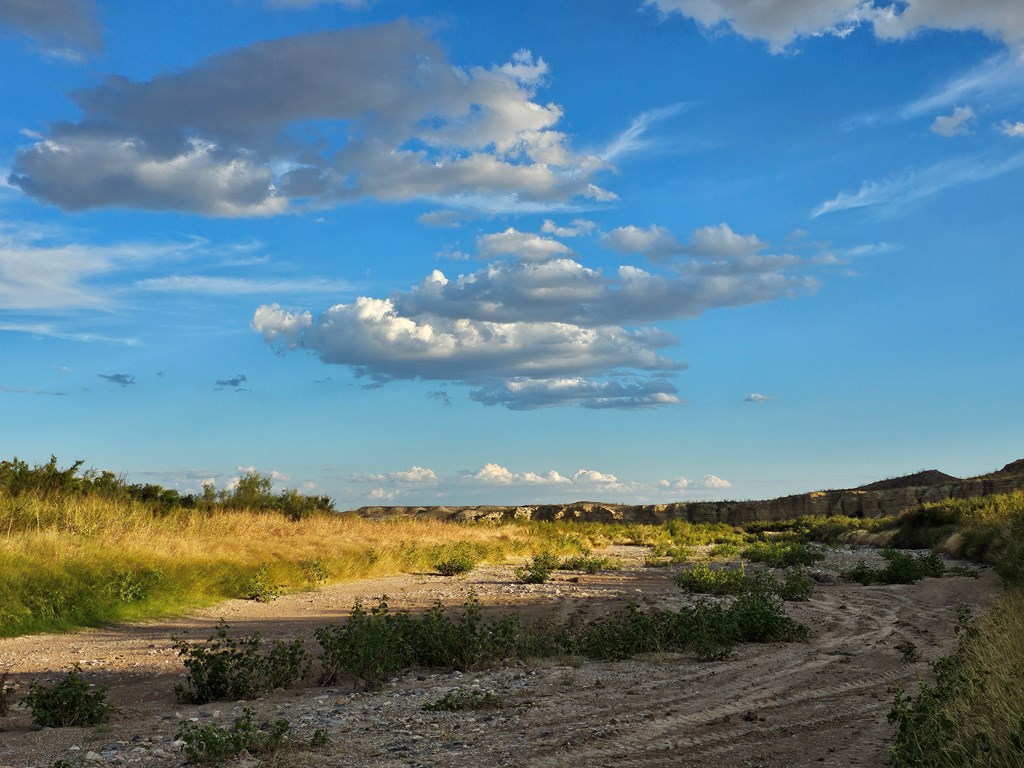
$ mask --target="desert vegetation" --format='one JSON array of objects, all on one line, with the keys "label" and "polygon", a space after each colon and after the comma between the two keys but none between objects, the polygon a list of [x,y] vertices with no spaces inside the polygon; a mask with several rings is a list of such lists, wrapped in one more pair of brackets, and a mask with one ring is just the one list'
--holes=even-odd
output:
[{"label": "desert vegetation", "polygon": [[[651,652],[678,651],[704,659],[727,659],[738,643],[802,640],[807,630],[788,616],[783,601],[808,600],[816,586],[811,574],[828,546],[868,544],[884,548],[881,568],[861,563],[843,575],[867,588],[972,572],[947,568],[939,555],[951,555],[994,567],[1007,587],[995,608],[984,616],[960,615],[957,651],[935,662],[917,690],[897,690],[889,719],[896,728],[892,762],[897,766],[1009,765],[1022,752],[1024,715],[1019,695],[1024,648],[1024,492],[927,504],[897,517],[872,520],[837,517],[765,521],[738,526],[670,521],[662,525],[531,521],[466,525],[409,519],[374,521],[335,512],[331,499],[273,490],[270,479],[251,472],[229,489],[205,488],[203,494],[185,495],[153,485],[133,485],[108,472],[83,471],[81,461],[62,469],[56,459],[34,467],[18,460],[0,462],[0,635],[8,636],[180,612],[231,597],[270,602],[287,592],[319,589],[324,583],[406,572],[459,576],[488,561],[526,560],[513,576],[522,585],[543,584],[561,571],[592,574],[619,568],[619,561],[593,552],[609,544],[637,544],[649,548],[648,566],[672,566],[675,584],[696,597],[688,606],[673,611],[630,604],[600,615],[575,614],[567,620],[525,620],[514,610],[487,617],[473,598],[455,609],[438,603],[422,614],[390,609],[384,597],[367,607],[357,602],[346,620],[316,630],[317,650],[299,640],[265,642],[259,635],[235,636],[222,624],[207,641],[176,643],[186,675],[176,694],[186,704],[241,699],[303,683],[332,685],[344,682],[372,691],[406,668],[477,669],[516,659],[547,657],[616,660]],[[247,712],[229,728],[183,724],[179,734],[191,762],[213,762],[244,748],[254,754],[276,752],[290,740],[288,722],[256,723]],[[89,689],[74,668],[55,685],[32,684],[21,700],[40,726],[103,722],[109,712],[100,689]],[[462,692],[436,702],[437,712],[501,707],[483,694]],[[14,691],[0,676],[0,717],[11,707]],[[912,642],[899,648],[908,662],[919,658]]]}]

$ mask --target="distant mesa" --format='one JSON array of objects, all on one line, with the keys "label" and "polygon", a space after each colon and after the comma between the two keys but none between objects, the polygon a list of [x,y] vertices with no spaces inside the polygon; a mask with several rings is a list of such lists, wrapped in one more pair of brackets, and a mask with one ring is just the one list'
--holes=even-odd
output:
[{"label": "distant mesa", "polygon": [[880,481],[852,489],[817,491],[768,500],[748,501],[701,501],[640,505],[608,504],[582,501],[570,503],[509,506],[407,506],[403,507],[367,506],[354,511],[360,516],[375,519],[399,517],[437,519],[455,521],[492,521],[527,519],[546,521],[571,520],[590,522],[659,523],[672,519],[680,519],[692,522],[723,522],[736,525],[757,521],[789,519],[804,516],[843,516],[873,518],[895,515],[924,503],[1012,492],[1024,488],[1024,458],[1006,465],[1000,470],[973,478],[961,479],[937,470],[928,470]]}]

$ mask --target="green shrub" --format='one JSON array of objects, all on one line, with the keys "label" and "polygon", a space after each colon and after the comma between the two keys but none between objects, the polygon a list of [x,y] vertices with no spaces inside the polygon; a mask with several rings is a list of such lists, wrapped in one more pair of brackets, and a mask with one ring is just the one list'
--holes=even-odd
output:
[{"label": "green shrub", "polygon": [[385,597],[368,613],[358,601],[345,624],[333,624],[315,631],[321,649],[322,684],[336,683],[342,673],[349,673],[368,690],[379,688],[384,681],[404,668],[415,664],[450,669],[468,669],[515,654],[515,645],[519,630],[517,615],[490,620],[483,618],[478,600],[471,594],[464,604],[462,614],[452,621],[439,601],[418,620],[405,611],[390,613]]},{"label": "green shrub", "polygon": [[409,626],[413,620],[406,611],[390,615],[385,596],[367,613],[360,600],[356,602],[350,615],[344,624],[334,624],[315,630],[315,636],[321,647],[321,684],[334,684],[343,672],[347,672],[363,683],[364,690],[376,690],[387,679],[408,665],[413,657],[413,650],[409,643],[411,633]]},{"label": "green shrub", "polygon": [[515,570],[515,575],[517,582],[525,584],[536,584],[543,583],[549,580],[553,571],[559,567],[559,561],[558,557],[548,552],[543,552],[534,556],[526,566]]},{"label": "green shrub", "polygon": [[762,541],[752,543],[742,551],[742,557],[752,561],[762,562],[775,567],[784,567],[808,566],[823,559],[824,555],[820,549],[799,541]]},{"label": "green shrub", "polygon": [[676,576],[675,581],[678,586],[690,592],[717,595],[736,595],[751,591],[753,579],[747,575],[742,567],[736,568],[712,569],[707,563],[703,562],[694,567],[683,571]]},{"label": "green shrub", "polygon": [[414,662],[423,666],[440,667],[450,670],[465,670],[481,666],[516,654],[517,641],[520,633],[519,618],[517,614],[507,614],[498,618],[483,618],[480,604],[474,593],[470,593],[463,605],[461,613],[454,620],[446,614],[441,603],[437,601],[415,625],[413,640],[415,651]]},{"label": "green shrub", "polygon": [[64,679],[51,687],[31,682],[29,693],[24,697],[24,702],[32,711],[32,721],[37,725],[45,727],[87,726],[102,724],[108,720],[111,708],[106,702],[106,688],[100,687],[94,690],[82,679],[79,666],[75,666],[68,673]]},{"label": "green shrub", "polygon": [[456,552],[436,562],[435,567],[438,573],[444,576],[452,576],[459,575],[470,572],[476,567],[477,563],[476,559],[468,552]]},{"label": "green shrub", "polygon": [[311,661],[301,639],[295,639],[290,643],[280,640],[274,641],[264,652],[260,633],[255,633],[237,640],[228,636],[229,626],[222,621],[216,627],[215,634],[202,644],[191,644],[176,640],[174,645],[187,671],[185,684],[176,686],[175,691],[179,699],[187,703],[201,704],[213,701],[229,701],[247,699],[277,688],[284,688],[309,677],[311,670]]},{"label": "green shrub", "polygon": [[926,577],[941,577],[945,571],[945,567],[940,557],[933,553],[922,555],[916,555],[892,549],[885,549],[882,553],[887,562],[883,568],[872,568],[862,561],[844,576],[848,579],[865,585],[876,584],[910,584]]},{"label": "green shrub", "polygon": [[737,543],[727,542],[728,543],[715,544],[708,552],[708,556],[715,558],[731,557],[738,556],[740,551],[740,547]]},{"label": "green shrub", "polygon": [[803,569],[797,568],[786,569],[783,580],[775,589],[776,594],[785,601],[807,601],[813,592],[815,581]]},{"label": "green shrub", "polygon": [[279,719],[271,723],[258,724],[255,719],[255,713],[250,707],[245,707],[241,716],[235,720],[230,728],[224,728],[211,724],[200,725],[186,720],[181,722],[175,738],[185,742],[183,749],[188,763],[217,763],[235,756],[244,749],[253,754],[275,753],[287,744],[291,728],[287,720]]},{"label": "green shrub", "polygon": [[558,566],[558,570],[573,571],[580,571],[590,574],[594,574],[606,570],[621,570],[621,564],[619,560],[615,558],[581,554],[564,559]]},{"label": "green shrub", "polygon": [[122,602],[137,602],[145,599],[150,589],[164,579],[163,571],[158,567],[149,567],[133,571],[121,571],[115,574],[106,587]]},{"label": "green shrub", "polygon": [[329,574],[321,558],[312,558],[301,561],[300,566],[304,577],[307,583],[316,588],[327,582],[329,578]]},{"label": "green shrub", "polygon": [[736,596],[753,592],[762,593],[769,596],[777,596],[786,601],[801,601],[809,599],[815,582],[800,569],[787,569],[783,580],[778,580],[770,573],[748,574],[744,567],[713,569],[706,563],[701,563],[693,568],[685,570],[678,575],[675,580],[676,584],[689,592],[722,596],[727,595]]},{"label": "green shrub", "polygon": [[422,708],[425,711],[444,711],[448,712],[475,711],[502,708],[506,706],[505,700],[491,692],[484,692],[476,690],[457,689],[446,694],[436,701],[425,703]]},{"label": "green shrub", "polygon": [[260,567],[256,574],[247,581],[242,588],[242,597],[248,599],[260,602],[271,602],[279,597],[283,592],[282,586],[270,580],[266,565]]},{"label": "green shrub", "polygon": [[583,656],[607,660],[625,659],[636,654],[660,651],[692,651],[702,658],[723,658],[739,642],[785,641],[805,638],[806,629],[785,615],[780,600],[760,591],[741,596],[730,607],[702,602],[675,612],[654,609],[643,611],[635,604],[593,620],[578,613],[564,623],[543,620],[524,627],[516,613],[493,619],[483,618],[477,599],[471,595],[456,618],[449,617],[438,602],[419,619],[405,612],[389,613],[384,599],[369,613],[358,602],[346,623],[316,630],[322,649],[323,684],[336,683],[344,672],[351,675],[368,690],[380,687],[387,678],[412,665],[468,670],[512,657]]}]

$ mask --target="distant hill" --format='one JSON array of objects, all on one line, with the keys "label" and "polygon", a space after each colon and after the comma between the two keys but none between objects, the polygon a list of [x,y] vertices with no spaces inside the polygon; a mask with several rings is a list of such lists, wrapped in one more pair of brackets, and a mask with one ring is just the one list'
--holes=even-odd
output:
[{"label": "distant hill", "polygon": [[934,469],[926,470],[903,476],[874,482],[866,485],[860,486],[856,490],[886,490],[898,488],[929,486],[959,482],[960,478],[955,477]]}]

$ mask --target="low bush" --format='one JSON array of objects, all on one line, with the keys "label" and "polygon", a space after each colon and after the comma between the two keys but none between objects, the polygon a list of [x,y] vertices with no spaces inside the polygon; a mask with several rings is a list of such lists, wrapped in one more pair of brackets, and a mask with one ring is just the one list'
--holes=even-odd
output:
[{"label": "low bush", "polygon": [[933,553],[918,555],[887,548],[882,553],[887,562],[885,566],[880,568],[872,568],[862,560],[850,571],[845,574],[846,579],[865,585],[876,584],[910,584],[926,577],[941,577],[945,571],[945,567],[940,557]]},{"label": "low bush", "polygon": [[265,651],[259,632],[236,640],[228,636],[229,626],[222,621],[217,626],[214,634],[205,643],[193,644],[176,640],[174,645],[187,671],[185,684],[175,686],[175,692],[180,700],[188,703],[201,704],[213,701],[229,701],[253,698],[259,694],[279,688],[285,688],[310,676],[311,661],[301,639],[296,639],[289,643],[281,640],[273,641]]},{"label": "low bush", "polygon": [[783,580],[776,586],[776,594],[785,601],[805,601],[809,599],[815,587],[815,581],[801,568],[791,568],[786,570]]},{"label": "low bush", "polygon": [[316,631],[321,648],[322,684],[336,684],[346,673],[366,690],[379,689],[388,678],[411,666],[463,669],[477,668],[515,657],[582,656],[607,660],[625,659],[636,654],[661,651],[690,651],[702,658],[721,658],[730,653],[737,643],[799,640],[806,636],[805,628],[785,615],[780,599],[762,591],[742,595],[729,606],[701,602],[678,611],[642,610],[635,604],[596,619],[577,614],[566,622],[538,621],[525,627],[515,613],[496,618],[483,618],[478,601],[471,595],[458,616],[449,616],[438,602],[419,619],[404,611],[391,613],[384,598],[369,612],[358,602],[348,620]]},{"label": "low bush", "polygon": [[701,563],[694,567],[683,571],[676,576],[675,583],[685,590],[696,593],[718,595],[738,595],[751,590],[753,586],[754,579],[746,574],[743,568],[731,568],[713,569],[706,563]]},{"label": "low bush", "polygon": [[343,624],[334,624],[315,630],[315,636],[321,647],[321,684],[334,684],[345,671],[361,681],[365,690],[377,689],[391,676],[397,673],[411,662],[414,650],[409,641],[412,633],[409,626],[414,621],[407,612],[389,613],[385,595],[368,613],[358,600],[348,618]]},{"label": "low bush", "polygon": [[581,554],[567,558],[561,561],[558,566],[558,570],[572,571],[578,571],[593,574],[607,570],[621,570],[621,562],[617,558]]},{"label": "low bush", "polygon": [[665,567],[684,563],[691,559],[694,555],[694,551],[693,547],[686,545],[676,545],[669,542],[660,542],[652,545],[651,552],[653,559],[646,560],[646,565],[650,567]]},{"label": "low bush", "polygon": [[552,574],[560,565],[559,558],[549,552],[541,552],[533,557],[531,561],[524,567],[518,568],[514,571],[517,582],[525,584],[536,584],[543,583],[549,580]]},{"label": "low bush", "polygon": [[24,702],[32,711],[32,721],[37,725],[46,727],[89,726],[101,724],[109,719],[111,708],[106,702],[106,689],[102,687],[92,690],[90,685],[81,677],[80,668],[75,665],[61,681],[51,686],[34,683],[30,683],[29,692],[24,698]]},{"label": "low bush", "polygon": [[275,583],[269,576],[268,569],[265,565],[260,567],[257,571],[242,587],[242,597],[259,602],[271,602],[277,599],[284,591],[282,585]]},{"label": "low bush", "polygon": [[716,544],[709,549],[708,556],[714,558],[721,558],[738,556],[741,550],[740,545],[730,542],[728,543]]},{"label": "low bush", "polygon": [[315,589],[327,582],[329,578],[329,573],[321,558],[310,558],[300,562],[300,567],[307,583]]},{"label": "low bush", "polygon": [[753,592],[777,596],[786,601],[802,601],[810,598],[815,582],[800,569],[789,568],[781,581],[768,572],[748,574],[743,567],[713,569],[706,563],[701,563],[695,567],[682,571],[675,579],[676,584],[689,592],[722,596],[729,595],[736,596]]},{"label": "low bush", "polygon": [[436,701],[425,703],[422,708],[425,711],[442,711],[447,712],[476,711],[502,708],[508,705],[506,701],[492,692],[484,692],[476,690],[468,690],[459,688],[446,694]]},{"label": "low bush", "polygon": [[456,552],[436,562],[435,567],[438,573],[444,576],[451,576],[460,575],[471,571],[476,567],[477,562],[473,555],[467,552]]},{"label": "low bush", "polygon": [[819,548],[797,541],[759,541],[751,544],[742,551],[741,555],[748,560],[765,563],[772,566],[784,568],[811,565],[823,559],[824,555]]},{"label": "low bush", "polygon": [[464,604],[462,613],[454,620],[445,613],[443,606],[439,601],[420,618],[415,618],[405,611],[391,613],[384,597],[368,613],[358,601],[344,624],[333,624],[316,631],[316,638],[321,647],[321,683],[335,683],[343,673],[348,673],[367,690],[379,688],[389,677],[412,665],[464,670],[515,654],[515,640],[519,632],[518,617],[511,615],[498,619],[484,619],[476,597],[471,594]]},{"label": "low bush", "polygon": [[234,757],[244,749],[251,754],[270,754],[278,752],[288,743],[291,727],[287,720],[279,719],[271,723],[257,723],[254,710],[245,706],[242,714],[228,729],[211,724],[200,725],[186,720],[180,723],[176,738],[184,742],[183,751],[188,762],[197,764],[216,763]]}]

